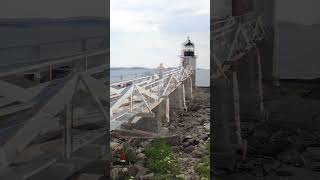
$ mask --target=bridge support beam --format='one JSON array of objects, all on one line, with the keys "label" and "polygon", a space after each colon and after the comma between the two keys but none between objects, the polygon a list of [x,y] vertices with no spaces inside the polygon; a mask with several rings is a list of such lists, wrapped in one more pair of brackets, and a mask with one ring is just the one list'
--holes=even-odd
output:
[{"label": "bridge support beam", "polygon": [[187,110],[185,99],[185,86],[183,83],[175,89],[169,96],[170,100],[170,109],[173,110]]},{"label": "bridge support beam", "polygon": [[170,107],[169,109],[170,105],[170,101],[168,97],[166,97],[163,101],[163,102],[159,104],[159,110],[158,108],[159,112],[160,120],[163,122],[169,122],[170,120],[169,111]]},{"label": "bridge support beam", "polygon": [[193,85],[192,78],[190,77],[188,78],[184,81],[185,91],[185,99],[188,100],[192,100],[193,98]]},{"label": "bridge support beam", "polygon": [[241,64],[239,64],[239,71],[238,75],[240,96],[241,118],[257,119],[262,115],[263,111],[263,102],[261,82],[262,80],[261,75],[262,77],[261,72],[259,72],[261,64],[259,64],[257,60],[256,53],[252,51],[250,51],[247,56]]},{"label": "bridge support beam", "polygon": [[134,117],[140,119],[136,121],[131,124],[131,128],[143,131],[155,133],[159,133],[163,132],[162,129],[162,122],[169,122],[169,99],[167,96],[161,103],[152,110],[154,114],[154,116],[152,117]]}]

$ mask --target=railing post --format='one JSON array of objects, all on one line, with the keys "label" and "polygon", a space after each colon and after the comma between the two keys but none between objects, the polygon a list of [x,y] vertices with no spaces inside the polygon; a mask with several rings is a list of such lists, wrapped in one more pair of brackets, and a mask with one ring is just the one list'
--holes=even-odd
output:
[{"label": "railing post", "polygon": [[133,110],[133,94],[131,94],[130,97],[130,112],[134,111]]}]

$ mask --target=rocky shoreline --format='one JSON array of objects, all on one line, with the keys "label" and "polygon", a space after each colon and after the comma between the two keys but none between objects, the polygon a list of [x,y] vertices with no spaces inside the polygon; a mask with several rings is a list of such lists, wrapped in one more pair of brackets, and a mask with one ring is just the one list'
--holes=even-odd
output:
[{"label": "rocky shoreline", "polygon": [[242,136],[247,142],[247,155],[245,160],[237,163],[232,171],[215,171],[214,179],[219,180],[231,179],[242,180],[254,180],[258,179],[271,180],[282,180],[286,179],[295,180],[315,180],[320,179],[320,125],[320,83],[289,81],[280,81],[280,87],[275,87],[265,84],[264,87],[264,97],[265,107],[269,112],[269,118],[265,121],[260,121],[242,118],[241,122]]},{"label": "rocky shoreline", "polygon": [[127,157],[134,161],[134,164],[124,165],[111,165],[111,178],[114,179],[187,179],[202,180],[209,179],[209,169],[210,149],[210,88],[198,88],[194,93],[194,99],[187,103],[188,110],[185,112],[170,112],[170,122],[162,125],[169,130],[170,136],[165,138],[169,145],[172,153],[172,161],[176,162],[178,168],[178,172],[165,173],[161,174],[153,172],[146,165],[147,159],[145,150],[156,140],[147,138],[137,138],[133,139],[127,138],[123,139],[112,136],[111,143],[111,151],[113,152],[111,160],[113,162],[118,162],[121,158],[121,153],[125,148]]}]

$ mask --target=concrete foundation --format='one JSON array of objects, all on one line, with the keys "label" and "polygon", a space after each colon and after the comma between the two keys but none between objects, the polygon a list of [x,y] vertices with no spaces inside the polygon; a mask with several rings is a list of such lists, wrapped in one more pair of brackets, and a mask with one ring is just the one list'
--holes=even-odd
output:
[{"label": "concrete foundation", "polygon": [[171,110],[185,110],[187,109],[185,99],[185,87],[183,83],[182,85],[181,85],[175,89],[176,90],[169,95],[170,100],[170,104],[169,106]]},{"label": "concrete foundation", "polygon": [[136,122],[132,124],[131,123],[131,128],[143,131],[155,133],[160,133],[161,131],[162,126],[162,122],[169,122],[169,98],[165,98],[157,107],[153,109],[154,115],[153,117],[140,117],[140,119]]},{"label": "concrete foundation", "polygon": [[163,101],[163,102],[159,104],[159,114],[161,122],[169,122],[170,120],[169,110],[170,108],[170,101],[168,97],[166,97]]}]

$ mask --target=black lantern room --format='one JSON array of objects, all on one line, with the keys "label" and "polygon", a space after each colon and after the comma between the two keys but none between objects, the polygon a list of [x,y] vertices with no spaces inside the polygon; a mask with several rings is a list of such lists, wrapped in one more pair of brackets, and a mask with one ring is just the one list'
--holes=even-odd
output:
[{"label": "black lantern room", "polygon": [[194,56],[194,52],[195,48],[194,44],[190,41],[189,36],[187,40],[183,45],[183,55],[186,56]]}]

